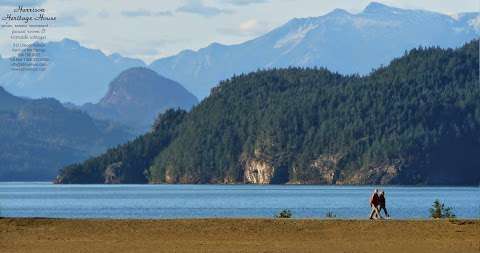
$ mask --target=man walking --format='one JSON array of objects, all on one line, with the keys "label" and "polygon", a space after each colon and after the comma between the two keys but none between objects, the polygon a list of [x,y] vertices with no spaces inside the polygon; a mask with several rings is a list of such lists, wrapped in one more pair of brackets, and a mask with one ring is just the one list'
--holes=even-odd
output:
[{"label": "man walking", "polygon": [[379,215],[381,215],[381,211],[383,210],[387,218],[389,218],[390,217],[386,208],[386,203],[385,194],[383,190],[380,192],[379,199],[379,211],[378,209]]},{"label": "man walking", "polygon": [[376,219],[380,218],[380,216],[378,208],[379,204],[379,200],[378,189],[375,189],[373,193],[370,198],[370,205],[372,209],[371,212],[369,219]]}]

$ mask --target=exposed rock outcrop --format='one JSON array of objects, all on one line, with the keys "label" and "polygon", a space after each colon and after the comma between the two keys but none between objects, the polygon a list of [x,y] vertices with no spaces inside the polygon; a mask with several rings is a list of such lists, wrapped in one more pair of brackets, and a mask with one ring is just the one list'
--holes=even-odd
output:
[{"label": "exposed rock outcrop", "polygon": [[275,169],[272,165],[267,162],[263,160],[254,159],[250,159],[245,162],[244,173],[244,183],[259,184],[270,184],[274,175]]},{"label": "exposed rock outcrop", "polygon": [[178,182],[178,178],[173,174],[173,170],[169,168],[167,168],[165,172],[165,183],[172,184],[173,184]]},{"label": "exposed rock outcrop", "polygon": [[121,172],[122,162],[119,162],[111,164],[106,168],[104,175],[105,173],[105,184],[119,184],[121,183],[120,176],[119,176]]},{"label": "exposed rock outcrop", "polygon": [[398,164],[384,164],[380,165],[370,166],[369,167],[357,170],[352,174],[345,177],[337,182],[339,184],[380,184],[380,185],[392,183],[395,178],[399,176],[400,172],[400,168]]},{"label": "exposed rock outcrop", "polygon": [[317,159],[312,162],[311,167],[316,170],[318,170],[318,171],[321,176],[320,181],[319,183],[330,184],[336,184],[336,180],[337,181],[339,176],[339,172],[337,170],[337,165],[340,159],[341,159],[341,155],[336,154],[338,155],[322,155]]}]

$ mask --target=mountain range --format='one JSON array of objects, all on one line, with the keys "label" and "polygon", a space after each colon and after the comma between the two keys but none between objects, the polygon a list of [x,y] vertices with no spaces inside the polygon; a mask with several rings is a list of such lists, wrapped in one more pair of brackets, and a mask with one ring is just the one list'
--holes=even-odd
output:
[{"label": "mountain range", "polygon": [[236,76],[219,84],[208,97],[190,111],[170,110],[160,115],[150,132],[92,159],[68,166],[61,170],[57,183],[242,183],[265,184],[379,184],[478,185],[480,181],[480,133],[479,40],[474,40],[458,49],[442,49],[437,47],[413,49],[401,57],[365,76],[338,74],[322,68],[290,68],[266,70]]},{"label": "mountain range", "polygon": [[116,145],[127,141],[133,136],[125,129],[117,125],[107,122],[93,119],[82,111],[65,108],[59,101],[51,98],[31,99],[17,97],[12,95],[0,86],[0,146],[0,181],[51,181],[56,175],[59,169],[68,164],[80,161],[92,156],[97,155]]},{"label": "mountain range", "polygon": [[127,141],[135,135],[144,134],[150,130],[158,114],[163,112],[170,108],[180,108],[188,110],[198,103],[197,98],[187,91],[179,84],[173,81],[162,77],[153,71],[143,67],[136,67],[125,70],[109,83],[109,90],[97,104],[89,103],[79,106],[72,104],[61,104],[58,100],[51,98],[32,99],[14,96],[0,86],[0,137],[3,141],[0,145],[0,181],[27,181],[52,180],[56,176],[59,169],[68,164],[81,161],[89,157],[99,154],[107,149]]},{"label": "mountain range", "polygon": [[361,12],[355,15],[339,8],[323,16],[308,18],[296,18],[266,34],[250,41],[236,45],[223,45],[216,43],[197,51],[186,50],[174,56],[155,61],[149,66],[158,73],[181,83],[199,98],[204,98],[219,81],[229,78],[235,74],[247,73],[259,69],[281,68],[290,66],[309,67],[323,67],[345,74],[367,74],[373,69],[389,63],[393,58],[401,56],[407,50],[420,46],[457,47],[477,37],[480,30],[480,19],[477,13],[462,13],[454,17],[438,13],[420,10],[405,10],[373,2]]},{"label": "mountain range", "polygon": [[[163,76],[178,82],[200,99],[205,98],[219,81],[229,78],[236,74],[246,73],[260,69],[294,66],[305,67],[323,67],[345,74],[359,73],[363,75],[390,62],[394,58],[403,55],[405,51],[420,46],[457,47],[479,36],[480,20],[478,13],[462,13],[450,16],[444,14],[421,10],[411,10],[396,8],[373,2],[359,13],[353,14],[341,9],[337,9],[323,16],[306,18],[296,18],[264,35],[237,45],[225,45],[214,43],[198,51],[186,50],[174,56],[159,59],[151,63],[148,67]],[[0,59],[0,84],[15,95],[31,97],[54,97],[63,102],[72,102],[78,105],[98,102],[108,90],[108,83],[124,70],[131,67],[146,66],[141,60],[127,58],[117,54],[108,56],[98,50],[89,49],[72,40],[66,39],[59,42],[48,43],[47,51],[50,59],[50,66],[46,72],[36,73],[10,71],[7,59]]]},{"label": "mountain range", "polygon": [[38,72],[28,71],[11,71],[8,59],[0,59],[0,81],[0,86],[2,86],[11,93],[17,96],[33,98],[52,97],[63,102],[68,102],[80,105],[89,102],[96,102],[104,96],[107,91],[109,82],[122,71],[132,67],[142,66],[146,65],[141,60],[124,57],[118,54],[106,55],[101,51],[84,47],[74,40],[66,39],[58,42],[50,42],[46,43],[46,55],[49,59],[49,65],[47,70]]}]

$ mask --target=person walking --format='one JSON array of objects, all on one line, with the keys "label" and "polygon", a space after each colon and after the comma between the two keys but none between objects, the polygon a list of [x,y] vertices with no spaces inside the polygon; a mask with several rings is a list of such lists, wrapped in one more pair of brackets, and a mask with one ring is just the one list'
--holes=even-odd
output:
[{"label": "person walking", "polygon": [[370,215],[369,219],[376,219],[380,218],[379,209],[378,211],[379,204],[379,200],[378,189],[375,189],[373,193],[370,198],[370,205],[372,209]]},{"label": "person walking", "polygon": [[386,208],[386,205],[385,192],[382,190],[379,195],[379,208],[378,212],[380,216],[381,214],[382,209],[388,219],[390,217]]}]

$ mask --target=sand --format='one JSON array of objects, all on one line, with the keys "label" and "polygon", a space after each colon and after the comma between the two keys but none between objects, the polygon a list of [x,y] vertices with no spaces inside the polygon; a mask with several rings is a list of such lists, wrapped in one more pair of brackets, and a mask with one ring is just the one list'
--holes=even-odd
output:
[{"label": "sand", "polygon": [[249,252],[370,252],[436,252],[460,253],[480,252],[480,221],[412,221],[324,220],[234,219],[163,220],[68,220],[46,219],[0,219],[0,252],[116,252]]}]

